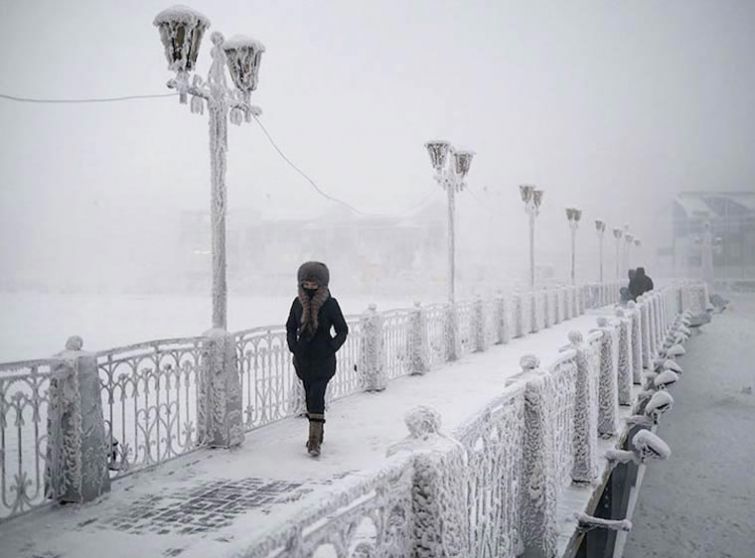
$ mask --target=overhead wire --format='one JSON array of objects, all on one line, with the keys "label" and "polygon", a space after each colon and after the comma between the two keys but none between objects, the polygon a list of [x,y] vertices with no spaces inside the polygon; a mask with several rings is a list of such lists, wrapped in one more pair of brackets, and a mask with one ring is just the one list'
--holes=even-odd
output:
[{"label": "overhead wire", "polygon": [[[434,193],[430,193],[419,202],[405,211],[395,214],[366,212],[341,199],[327,193],[306,173],[288,157],[275,140],[270,132],[256,114],[254,118],[267,140],[279,156],[314,189],[317,194],[330,201],[344,206],[353,212],[362,216],[387,218],[394,217],[402,217],[415,212],[427,203]],[[74,98],[36,98],[12,95],[0,92],[0,98],[16,102],[42,104],[74,104],[105,103],[147,99],[174,97],[179,94],[176,92],[157,94],[131,95],[110,97]]]}]

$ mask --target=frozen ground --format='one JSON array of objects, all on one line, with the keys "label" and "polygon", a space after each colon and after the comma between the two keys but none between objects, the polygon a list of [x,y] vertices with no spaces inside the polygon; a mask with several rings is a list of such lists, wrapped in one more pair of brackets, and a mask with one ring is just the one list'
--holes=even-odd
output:
[{"label": "frozen ground", "polygon": [[[72,335],[82,335],[87,350],[97,351],[149,340],[200,335],[209,328],[211,320],[210,297],[198,295],[133,295],[71,294],[20,292],[14,293],[0,292],[0,362],[45,358],[63,349],[66,339]],[[284,324],[295,293],[290,296],[268,296],[262,297],[235,295],[229,295],[228,327],[231,332],[259,326]],[[414,301],[383,297],[340,297],[334,292],[346,314],[362,313],[370,303],[376,303],[381,310],[410,307]]]},{"label": "frozen ground", "polygon": [[624,558],[712,558],[717,557],[750,558],[755,556],[755,418],[755,371],[755,295],[732,294],[732,307],[720,315],[687,345],[688,354],[683,358],[684,374],[681,382],[674,387],[675,408],[665,415],[658,432],[670,445],[673,453],[668,462],[651,464],[646,471],[625,552]]},{"label": "frozen ground", "polygon": [[[308,506],[315,505],[326,493],[383,460],[388,447],[408,435],[403,421],[404,413],[422,403],[441,412],[444,432],[451,432],[502,391],[507,377],[519,372],[518,360],[522,354],[535,352],[546,366],[557,357],[558,348],[566,344],[568,330],[578,329],[585,333],[595,325],[596,315],[586,315],[482,353],[468,355],[459,361],[421,377],[405,377],[392,381],[385,392],[360,394],[336,401],[328,411],[323,455],[316,461],[305,455],[306,421],[296,418],[287,419],[248,433],[244,447],[234,451],[200,450],[154,470],[136,474],[115,482],[112,493],[97,504],[42,511],[0,527],[0,556],[24,558],[41,557],[71,558],[89,556],[95,547],[100,558],[131,558],[135,556],[226,556]],[[586,495],[574,494],[574,500],[584,506]]]}]

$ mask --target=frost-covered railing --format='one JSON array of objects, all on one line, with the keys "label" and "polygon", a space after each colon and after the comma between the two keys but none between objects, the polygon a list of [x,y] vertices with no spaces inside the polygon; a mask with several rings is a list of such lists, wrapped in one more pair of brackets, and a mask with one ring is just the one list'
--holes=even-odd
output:
[{"label": "frost-covered railing", "polygon": [[101,387],[103,412],[111,449],[109,453],[110,467],[113,475],[119,476],[175,458],[197,447],[197,387],[203,348],[203,337],[160,340],[107,350],[96,353],[97,364]]},{"label": "frost-covered railing", "polygon": [[49,495],[44,481],[47,441],[47,412],[50,381],[57,360],[53,359],[0,363],[0,521],[23,513],[46,503]]},{"label": "frost-covered railing", "polygon": [[[368,389],[384,390],[389,380],[407,375],[424,373],[464,354],[482,350],[574,316],[587,305],[582,288],[558,287],[536,292],[465,301],[453,306],[440,304],[369,314],[347,317],[351,332],[338,355],[338,368],[327,395],[327,402]],[[208,337],[196,337],[150,341],[95,353],[107,440],[105,450],[112,479],[170,460],[205,444],[205,438],[200,437],[199,388]],[[0,518],[14,516],[44,501],[43,471],[50,364],[57,359],[0,364],[2,448],[2,492],[4,509]],[[244,429],[252,429],[304,412],[303,390],[294,373],[283,327],[264,327],[233,333]],[[613,289],[603,288],[606,301]]]},{"label": "frost-covered railing", "polygon": [[464,556],[517,556],[524,550],[521,535],[522,490],[528,490],[523,481],[523,468],[522,449],[524,445],[525,426],[523,385],[508,389],[453,433],[465,450],[464,466],[459,470],[448,469],[445,473],[451,477],[447,482],[453,482],[453,477],[463,480],[464,514],[466,535]]}]

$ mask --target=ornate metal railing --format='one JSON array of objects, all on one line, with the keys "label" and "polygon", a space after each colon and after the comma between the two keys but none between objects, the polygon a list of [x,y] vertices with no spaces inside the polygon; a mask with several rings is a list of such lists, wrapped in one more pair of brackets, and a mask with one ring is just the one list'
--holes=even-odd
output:
[{"label": "ornate metal railing", "polygon": [[574,431],[574,412],[577,370],[576,355],[573,350],[568,350],[548,368],[554,380],[555,402],[553,409],[554,433],[556,455],[559,456],[556,465],[558,482],[559,486],[567,486],[571,481],[571,471],[573,464],[573,452],[572,447]]},{"label": "ornate metal railing", "polygon": [[446,361],[447,342],[446,335],[447,306],[438,304],[426,307],[426,320],[428,332],[428,341],[430,353],[430,360],[431,366],[436,367],[440,365]]},{"label": "ornate metal railing", "polygon": [[[152,341],[95,353],[100,380],[104,418],[110,442],[109,463],[113,479],[146,468],[187,453],[197,447],[197,405],[198,387],[206,337],[191,337]],[[57,359],[0,364],[0,400],[2,509],[0,519],[20,514],[45,501],[44,474],[47,428],[47,407],[51,369]],[[249,430],[304,412],[303,389],[294,372],[283,327],[249,329],[234,334],[241,386],[244,426]],[[360,370],[363,345],[362,316],[349,316],[350,335],[338,355],[338,371],[329,386],[327,402],[356,393],[366,388]],[[398,310],[382,313],[384,357],[388,380],[409,373],[409,342],[414,310]],[[448,359],[448,304],[423,307],[431,367],[438,367]],[[559,390],[558,411],[561,445],[569,436],[569,398],[573,399],[573,363],[567,358],[553,367],[556,381],[565,385]],[[457,305],[458,333],[463,354],[479,347],[480,305],[474,302],[464,302]],[[499,308],[494,298],[482,301],[483,346],[489,346],[498,341]],[[522,292],[522,318],[524,335],[531,329],[530,296]],[[510,336],[515,334],[512,296],[505,299],[506,322]],[[556,297],[550,289],[549,311],[555,319]],[[544,324],[544,305],[537,304],[538,325]],[[681,296],[669,295],[669,306],[681,301]]]},{"label": "ornate metal railing", "polygon": [[498,343],[498,325],[499,315],[498,302],[496,298],[483,300],[483,318],[484,324],[485,344],[489,347],[497,343]]},{"label": "ornate metal railing", "polygon": [[335,376],[328,386],[328,392],[325,400],[329,402],[362,391],[363,387],[359,367],[360,346],[362,339],[361,321],[359,316],[350,316],[346,318],[349,328],[349,334],[346,341],[338,353],[337,360],[337,371]]},{"label": "ornate metal railing", "polygon": [[251,543],[242,554],[248,558],[307,558],[314,556],[406,556],[411,554],[414,537],[412,530],[412,484],[414,471],[411,454],[401,453],[386,460],[378,469],[351,476],[339,482],[337,489],[321,498],[315,506],[304,506],[304,510],[277,530],[269,531]]},{"label": "ornate metal railing", "polygon": [[470,352],[474,350],[473,343],[473,314],[474,310],[473,305],[474,303],[470,301],[456,303],[457,312],[459,343],[461,347],[462,354]]},{"label": "ornate metal railing", "polygon": [[175,458],[197,448],[197,387],[203,337],[194,337],[154,341],[107,350],[96,353],[102,393],[103,412],[111,444],[110,465],[113,476],[121,476]]},{"label": "ornate metal railing", "polygon": [[296,376],[288,348],[285,327],[276,328],[256,328],[235,333],[241,387],[245,429],[250,430],[290,416],[304,410],[303,390]]},{"label": "ornate metal railing", "polygon": [[47,442],[47,409],[49,401],[50,379],[57,359],[45,359],[0,364],[0,520],[23,513],[46,503],[47,497],[44,478]]},{"label": "ornate metal railing", "polygon": [[410,310],[393,310],[383,313],[383,344],[385,352],[385,364],[387,371],[388,378],[393,379],[407,374],[409,365],[409,338]]},{"label": "ornate metal railing", "polygon": [[523,384],[508,389],[457,430],[454,437],[460,441],[466,451],[467,459],[463,471],[451,472],[464,478],[466,482],[466,495],[469,541],[468,556],[517,556],[523,551],[519,529],[521,521],[522,477],[522,452],[524,432],[524,405]]}]

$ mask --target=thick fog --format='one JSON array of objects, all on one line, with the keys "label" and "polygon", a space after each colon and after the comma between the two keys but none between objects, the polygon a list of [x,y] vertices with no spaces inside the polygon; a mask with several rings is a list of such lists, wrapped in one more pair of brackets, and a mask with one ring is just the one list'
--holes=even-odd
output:
[{"label": "thick fog", "polygon": [[[527,222],[517,185],[532,182],[546,191],[537,226],[537,262],[543,279],[568,279],[569,230],[563,208],[573,205],[584,210],[578,237],[578,280],[597,280],[597,243],[593,219],[604,218],[610,227],[626,225],[644,241],[633,262],[661,272],[654,254],[669,245],[670,202],[682,190],[751,188],[755,171],[752,91],[755,85],[755,5],[750,1],[584,2],[444,2],[432,1],[222,2],[195,0],[191,6],[209,16],[213,30],[251,35],[265,43],[259,87],[251,99],[263,109],[262,121],[286,155],[328,193],[365,212],[398,216],[411,224],[416,206],[445,227],[445,194],[435,182],[424,142],[439,137],[476,152],[465,190],[458,198],[458,258],[464,298],[478,283],[507,285],[524,280],[527,263]],[[0,101],[3,136],[0,154],[0,288],[14,292],[208,292],[209,268],[186,255],[209,250],[209,231],[191,223],[191,216],[209,211],[209,168],[207,116],[192,115],[174,96],[113,103],[51,104]],[[32,1],[0,4],[0,93],[34,98],[75,99],[165,93],[170,73],[152,19],[166,2]],[[333,256],[333,244],[352,252],[334,261],[334,281],[369,296],[371,284],[354,278],[370,260],[371,277],[400,278],[404,259],[371,259],[358,252],[371,248],[332,240],[350,229],[339,228],[319,239],[306,225],[317,217],[329,220],[360,218],[321,196],[277,154],[255,122],[229,129],[228,178],[229,237],[246,237],[237,250],[228,249],[230,291],[257,291],[291,284],[300,258]],[[412,246],[421,269],[427,261],[427,282],[443,283],[446,245],[442,227],[437,240]],[[264,234],[248,235],[243,223],[257,218],[266,223],[288,221],[307,248],[296,251]],[[209,66],[210,42],[206,36],[196,68],[204,76]],[[614,244],[609,232],[606,238],[606,275],[614,273]],[[406,241],[387,232],[383,248],[407,251]],[[389,295],[400,300],[404,292],[393,283]],[[431,295],[443,298],[442,284]]]}]

